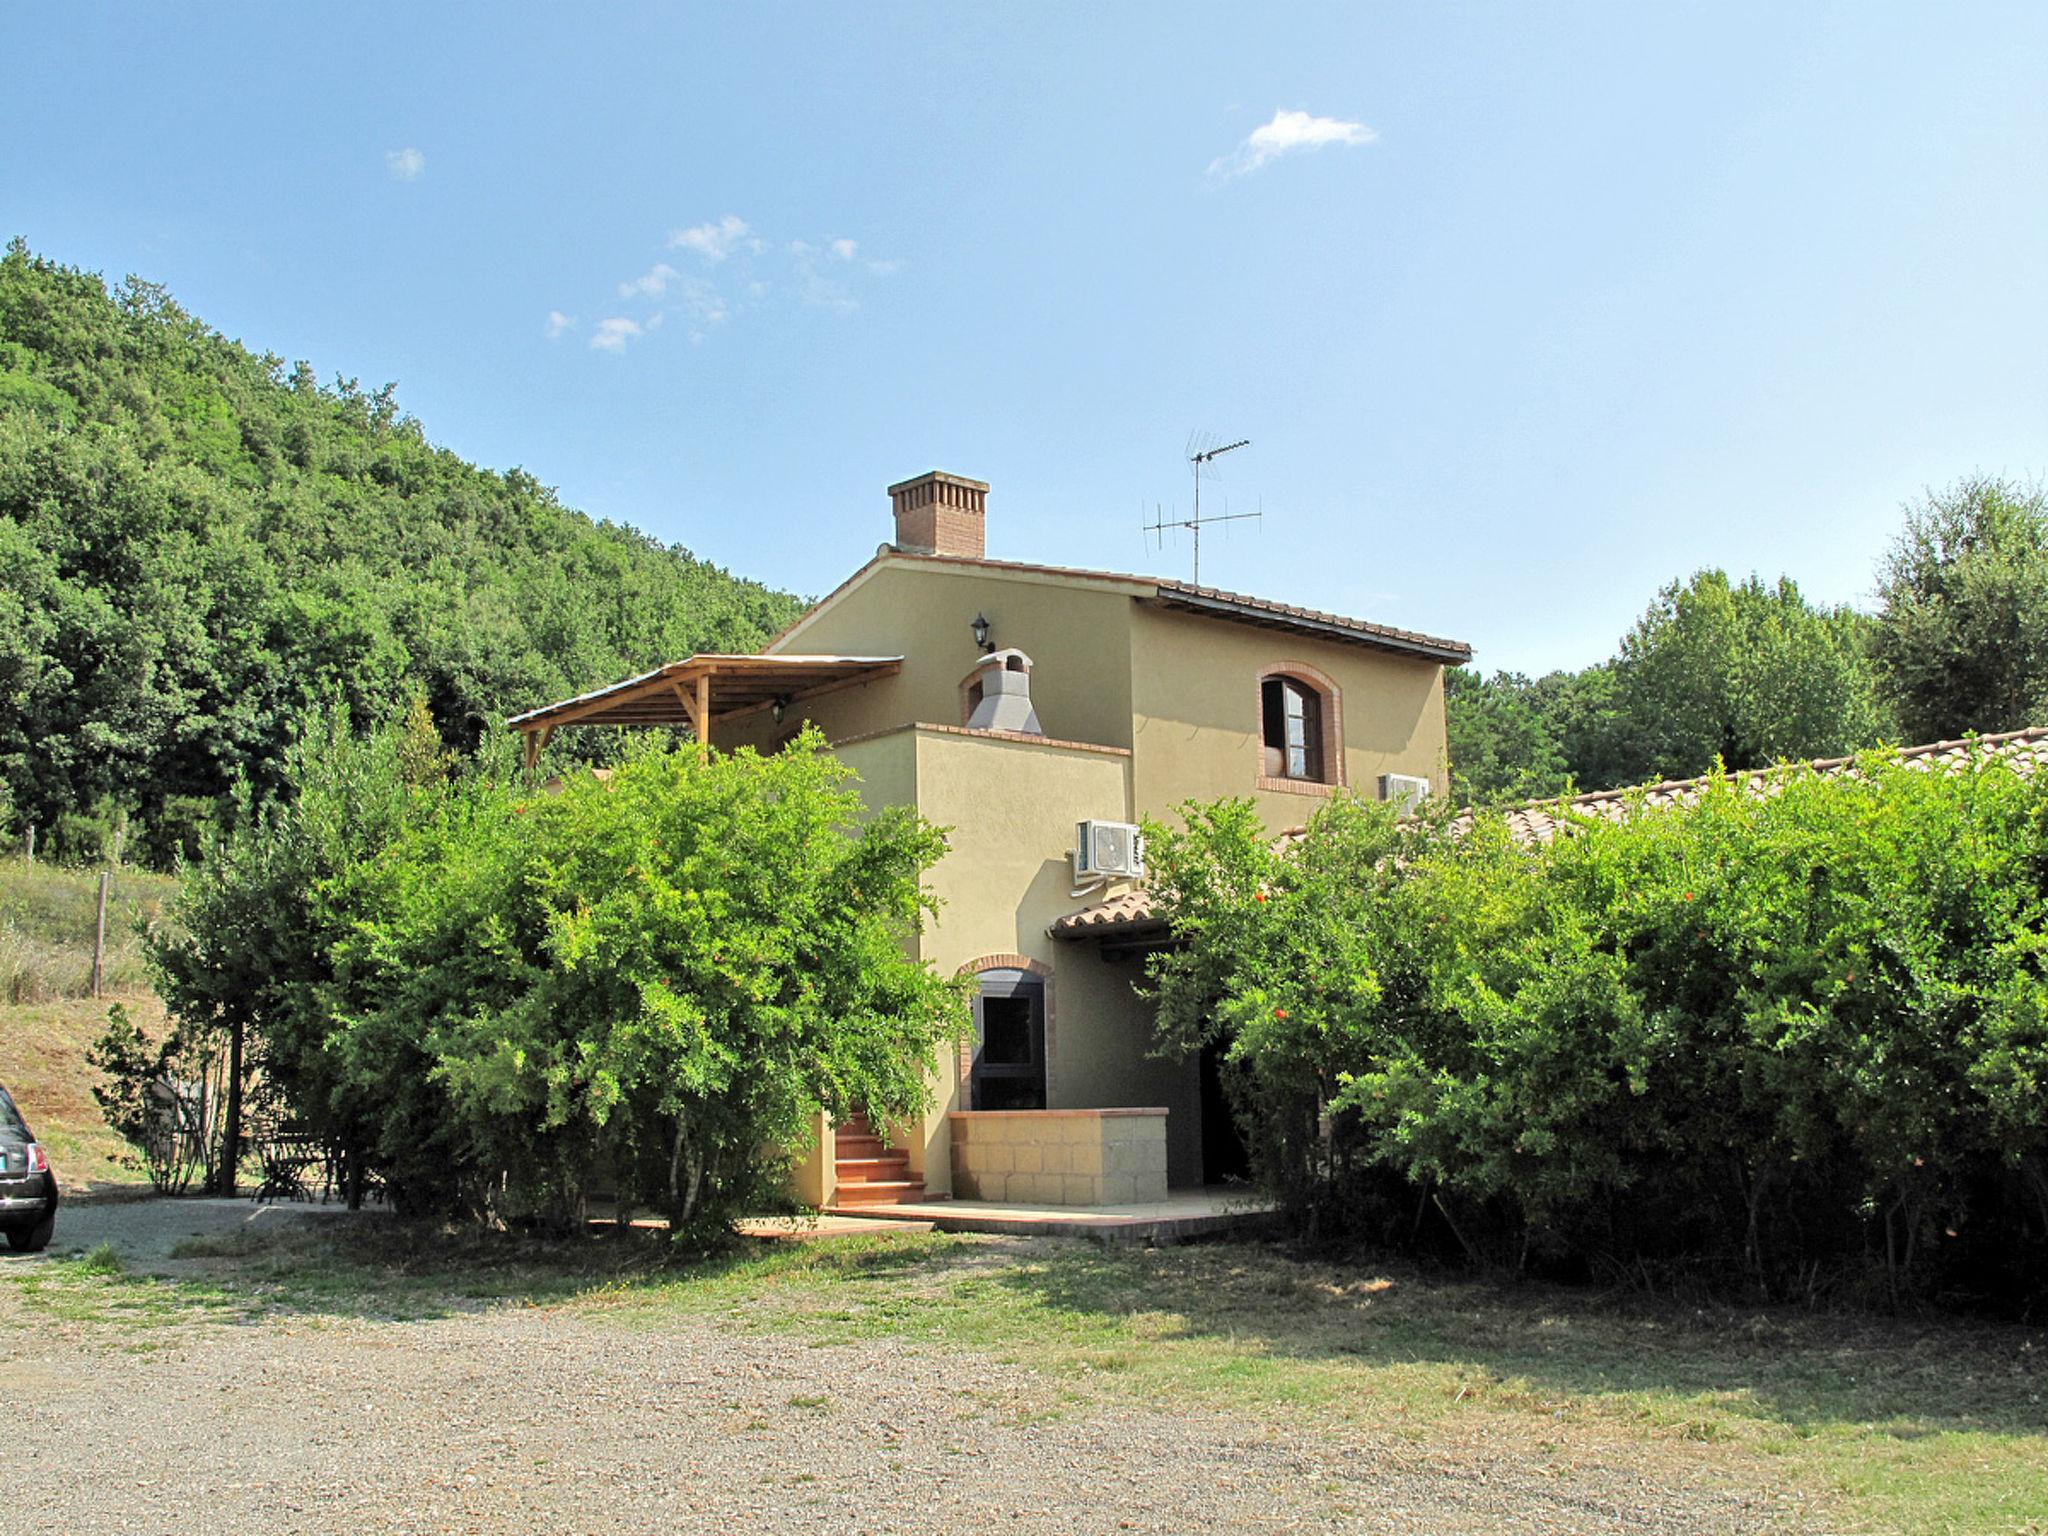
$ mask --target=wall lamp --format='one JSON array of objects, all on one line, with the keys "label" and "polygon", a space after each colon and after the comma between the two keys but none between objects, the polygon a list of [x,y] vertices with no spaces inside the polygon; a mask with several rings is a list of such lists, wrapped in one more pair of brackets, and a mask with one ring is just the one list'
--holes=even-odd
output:
[{"label": "wall lamp", "polygon": [[989,622],[984,615],[978,613],[970,626],[977,647],[984,653],[991,653],[995,648],[989,638],[991,627]]},{"label": "wall lamp", "polygon": [[770,707],[772,721],[779,726],[783,721],[791,700],[790,695],[784,694],[774,698]]}]

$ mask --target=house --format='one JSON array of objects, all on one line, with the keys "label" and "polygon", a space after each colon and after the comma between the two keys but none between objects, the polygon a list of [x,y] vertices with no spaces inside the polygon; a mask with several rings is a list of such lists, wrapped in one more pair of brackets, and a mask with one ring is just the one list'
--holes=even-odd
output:
[{"label": "house", "polygon": [[[1141,851],[1125,830],[1145,816],[1167,818],[1185,801],[1249,795],[1274,832],[1299,824],[1322,798],[1341,792],[1408,800],[1447,789],[1443,668],[1470,659],[1463,643],[1177,581],[987,558],[987,484],[936,471],[890,487],[894,539],[756,656],[697,656],[514,718],[532,761],[553,731],[575,725],[688,724],[707,749],[773,751],[813,723],[856,774],[868,805],[908,804],[949,831],[949,851],[930,876],[942,909],[917,942],[920,956],[944,972],[975,977],[975,1037],[941,1073],[933,1109],[914,1127],[819,1127],[800,1192],[819,1207],[945,1196],[1084,1205],[1126,1202],[1221,1180],[1244,1167],[1213,1061],[1155,1057],[1149,1007],[1135,992],[1159,925],[1113,919],[1141,898],[1141,883],[1121,874]],[[1098,824],[1107,873],[1092,873],[1076,856],[1080,824]]]}]

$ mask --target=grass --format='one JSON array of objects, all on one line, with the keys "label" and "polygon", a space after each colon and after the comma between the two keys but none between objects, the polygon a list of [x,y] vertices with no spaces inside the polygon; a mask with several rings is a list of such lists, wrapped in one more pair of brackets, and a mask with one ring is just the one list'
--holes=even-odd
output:
[{"label": "grass", "polygon": [[141,929],[159,919],[176,882],[169,877],[128,870],[117,871],[110,886],[104,1000],[89,997],[98,872],[29,862],[17,855],[0,858],[0,1085],[7,1086],[48,1151],[67,1191],[146,1182],[123,1142],[108,1129],[90,1092],[96,1077],[85,1053],[104,1030],[108,1004],[120,1000],[146,1031],[160,1029],[164,1009],[149,989],[141,951]]},{"label": "grass", "polygon": [[[108,1003],[82,999],[27,1005],[0,1005],[0,1084],[5,1084],[51,1157],[66,1195],[104,1186],[145,1187],[147,1177],[132,1161],[129,1147],[107,1125],[90,1091],[98,1075],[87,1062],[86,1052],[105,1030]],[[163,1007],[152,995],[123,1001],[140,1026],[154,1034],[162,1028]]]},{"label": "grass", "polygon": [[247,1321],[257,1314],[237,1288],[190,1277],[177,1279],[130,1273],[123,1257],[110,1245],[104,1243],[85,1255],[47,1260],[8,1272],[25,1304],[55,1321],[112,1332],[120,1349],[137,1354],[154,1353],[171,1341],[170,1329],[179,1325]]},{"label": "grass", "polygon": [[[1399,1266],[1343,1267],[1248,1243],[1114,1251],[1071,1242],[896,1235],[748,1245],[718,1256],[680,1259],[658,1242],[616,1237],[552,1245],[501,1237],[431,1233],[374,1217],[357,1224],[185,1244],[176,1280],[45,1268],[29,1301],[77,1321],[96,1309],[128,1332],[152,1319],[201,1323],[326,1314],[415,1320],[508,1304],[559,1307],[607,1328],[656,1331],[689,1323],[792,1334],[818,1346],[881,1338],[907,1351],[1027,1364],[1053,1384],[1064,1404],[1135,1400],[1432,1448],[1486,1444],[1537,1457],[1565,1476],[1587,1455],[1656,1463],[1679,1475],[1801,1491],[1844,1529],[1916,1533],[2048,1533],[2048,1334],[2020,1328],[1681,1308],[1530,1285],[1506,1287]],[[829,1414],[831,1402],[805,1396],[790,1405]]]},{"label": "grass", "polygon": [[[89,996],[99,870],[32,863],[18,856],[0,857],[0,1005],[46,1002]],[[146,995],[150,986],[142,955],[141,931],[159,919],[176,885],[174,878],[124,868],[116,871],[110,885],[103,970],[104,992],[115,997]]]}]

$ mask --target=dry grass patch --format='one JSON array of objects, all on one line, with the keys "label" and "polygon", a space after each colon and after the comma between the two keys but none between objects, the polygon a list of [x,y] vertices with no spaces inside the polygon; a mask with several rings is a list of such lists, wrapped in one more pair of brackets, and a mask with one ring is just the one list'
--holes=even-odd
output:
[{"label": "dry grass patch", "polygon": [[164,1008],[150,991],[142,954],[142,930],[160,919],[176,883],[172,878],[130,870],[116,871],[110,884],[103,1000],[89,998],[98,870],[61,868],[16,857],[0,858],[0,1083],[8,1087],[51,1155],[61,1181],[70,1194],[98,1187],[133,1187],[147,1182],[139,1168],[128,1166],[126,1145],[107,1128],[90,1091],[98,1076],[85,1054],[104,1031],[109,1003],[120,1000],[147,1032],[161,1031]]},{"label": "dry grass patch", "polygon": [[[128,1146],[108,1127],[90,1090],[98,1077],[85,1055],[105,1029],[108,1003],[75,999],[30,1005],[0,1005],[0,1084],[6,1085],[51,1156],[67,1196],[99,1188],[131,1189],[146,1186],[146,1175],[131,1162]],[[163,1007],[152,995],[123,1000],[130,1013],[145,1030],[155,1035],[163,1026]]]}]

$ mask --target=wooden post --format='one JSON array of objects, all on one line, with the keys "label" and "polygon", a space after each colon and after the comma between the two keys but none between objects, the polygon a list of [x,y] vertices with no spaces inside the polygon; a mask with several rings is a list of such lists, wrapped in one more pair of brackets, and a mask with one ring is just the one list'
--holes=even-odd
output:
[{"label": "wooden post", "polygon": [[530,781],[536,771],[540,747],[539,737],[536,732],[530,729],[523,733],[523,750],[525,774]]},{"label": "wooden post", "polygon": [[244,1049],[244,1022],[238,1014],[231,1020],[229,1043],[229,1065],[225,1090],[226,1098],[221,1167],[216,1170],[215,1186],[209,1193],[230,1198],[236,1195],[238,1167],[242,1151],[241,1121],[242,1117],[242,1080]]},{"label": "wooden post", "polygon": [[27,826],[25,834],[25,855],[28,862],[33,863],[35,859],[36,843],[36,826],[32,823]]},{"label": "wooden post", "polygon": [[98,885],[96,926],[91,977],[91,997],[98,999],[102,996],[104,973],[104,953],[107,905],[110,881],[110,870],[102,869]]},{"label": "wooden post", "polygon": [[709,763],[711,751],[710,675],[708,671],[699,674],[696,684],[696,725],[700,749],[700,761]]}]

